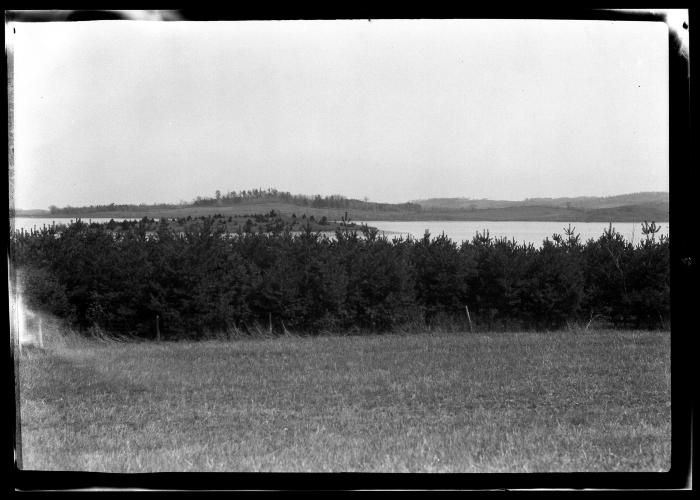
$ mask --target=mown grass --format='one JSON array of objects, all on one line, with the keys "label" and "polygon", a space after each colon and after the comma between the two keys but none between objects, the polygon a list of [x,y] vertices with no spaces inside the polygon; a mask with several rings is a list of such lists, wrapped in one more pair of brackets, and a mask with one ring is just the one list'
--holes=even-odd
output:
[{"label": "mown grass", "polygon": [[20,360],[23,465],[25,469],[127,472],[166,471],[330,471],[415,472],[660,471],[670,468],[671,425],[670,390],[670,336],[668,332],[580,332],[332,337],[166,343],[86,343]]}]

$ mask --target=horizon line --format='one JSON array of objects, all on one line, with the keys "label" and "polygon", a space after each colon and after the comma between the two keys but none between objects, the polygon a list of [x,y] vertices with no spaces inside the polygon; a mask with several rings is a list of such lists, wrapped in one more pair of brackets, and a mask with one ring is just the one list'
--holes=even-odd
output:
[{"label": "horizon line", "polygon": [[[415,199],[399,202],[376,201],[368,199],[349,197],[338,193],[326,195],[295,193],[277,190],[282,193],[288,193],[293,196],[302,196],[310,198],[317,196],[327,197],[332,196],[340,196],[349,200],[355,200],[370,203],[397,205],[409,203],[417,203],[421,201],[438,200],[460,200],[481,201],[504,202],[515,202],[533,200],[583,199],[586,198],[608,198],[644,194],[669,194],[669,190],[661,191],[639,191],[607,195],[553,196],[555,197],[535,196],[518,199],[490,198],[484,197],[478,198],[474,198],[462,196],[434,196],[426,198]],[[191,205],[195,202],[197,197],[192,200],[187,201],[183,204],[182,200],[178,202],[140,202],[136,203],[122,202],[96,203],[85,205],[65,205],[57,209],[74,208],[84,208],[92,206],[124,205],[137,206],[170,205]],[[29,211],[43,211],[50,212],[49,208],[20,208],[11,206],[10,210],[26,212]],[[215,199],[209,197],[197,196],[203,199]]]}]

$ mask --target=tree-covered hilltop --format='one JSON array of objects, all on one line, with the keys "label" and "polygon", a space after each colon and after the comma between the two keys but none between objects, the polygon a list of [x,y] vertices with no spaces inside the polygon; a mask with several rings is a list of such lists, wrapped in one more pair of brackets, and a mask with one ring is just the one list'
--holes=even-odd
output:
[{"label": "tree-covered hilltop", "polygon": [[168,204],[114,204],[59,208],[52,205],[49,211],[11,211],[10,216],[43,217],[47,216],[81,218],[97,217],[110,218],[174,218],[208,216],[218,214],[235,217],[253,213],[266,213],[272,210],[284,216],[299,215],[314,216],[317,220],[324,217],[331,221],[339,221],[346,211],[351,212],[354,220],[453,220],[476,221],[550,221],[573,222],[640,222],[646,220],[669,221],[668,193],[641,193],[604,197],[550,198],[530,198],[522,201],[476,200],[465,198],[437,198],[404,203],[380,203],[347,198],[341,195],[320,196],[295,195],[269,188],[224,193],[217,191],[213,197],[198,197],[188,203]]},{"label": "tree-covered hilltop", "polygon": [[297,332],[388,331],[451,324],[467,329],[466,306],[476,329],[524,328],[553,329],[571,323],[588,324],[596,319],[630,327],[667,327],[670,315],[669,238],[656,236],[659,226],[643,224],[644,239],[635,246],[611,228],[598,238],[582,243],[572,229],[546,240],[540,248],[482,234],[458,245],[445,236],[410,239],[380,237],[375,229],[337,230],[333,238],[308,230],[295,235],[289,232],[225,234],[212,217],[201,224],[178,232],[164,222],[150,235],[147,221],[139,221],[118,232],[103,225],[78,222],[65,226],[50,226],[39,231],[10,233],[10,263],[23,277],[22,285],[29,306],[62,318],[83,331],[93,328],[145,338],[204,338],[211,333],[271,331],[279,333],[289,330]]},{"label": "tree-covered hilltop", "polygon": [[421,206],[422,210],[418,215],[422,219],[451,220],[519,221],[601,222],[640,222],[646,220],[669,221],[669,192],[642,192],[628,194],[600,197],[593,196],[560,198],[529,198],[517,201],[462,198],[435,198],[413,201]]},{"label": "tree-covered hilltop", "polygon": [[464,197],[440,198],[432,198],[412,201],[425,209],[438,210],[442,209],[457,210],[463,209],[468,210],[497,209],[523,207],[543,207],[594,210],[607,209],[628,206],[638,206],[651,205],[668,208],[669,192],[639,192],[609,196],[592,196],[545,198],[541,197],[535,198],[528,198],[519,201],[505,200],[475,199]]},{"label": "tree-covered hilltop", "polygon": [[77,216],[85,214],[94,214],[114,212],[130,212],[139,213],[157,210],[180,209],[208,207],[229,207],[251,202],[255,203],[264,202],[276,202],[317,209],[332,209],[349,210],[356,209],[374,211],[403,211],[413,212],[420,211],[420,206],[413,203],[387,204],[347,198],[341,195],[322,196],[318,195],[311,196],[280,191],[274,188],[225,192],[216,191],[214,197],[206,197],[198,196],[191,203],[168,204],[122,204],[92,205],[80,207],[69,206],[61,208],[54,206],[49,207],[49,214],[55,216]]}]

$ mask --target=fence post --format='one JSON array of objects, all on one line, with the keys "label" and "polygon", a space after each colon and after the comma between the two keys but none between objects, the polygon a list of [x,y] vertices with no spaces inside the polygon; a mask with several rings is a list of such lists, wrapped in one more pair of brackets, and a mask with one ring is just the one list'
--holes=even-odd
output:
[{"label": "fence post", "polygon": [[40,348],[44,348],[43,338],[42,321],[41,315],[38,320],[38,330],[39,344]]},{"label": "fence post", "polygon": [[470,333],[473,333],[472,324],[468,307],[466,304],[465,307],[467,318],[468,320]]}]

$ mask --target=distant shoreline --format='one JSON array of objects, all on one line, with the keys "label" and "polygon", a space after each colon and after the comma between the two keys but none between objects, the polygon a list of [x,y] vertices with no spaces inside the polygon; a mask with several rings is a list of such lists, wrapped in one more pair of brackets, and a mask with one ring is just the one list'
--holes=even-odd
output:
[{"label": "distant shoreline", "polygon": [[[330,221],[339,221],[346,215],[354,222],[381,220],[392,221],[472,221],[497,222],[501,221],[564,222],[618,222],[669,221],[669,201],[651,192],[647,195],[622,195],[612,199],[598,198],[581,201],[574,199],[537,200],[537,204],[533,204],[531,200],[508,206],[491,206],[498,201],[476,200],[469,207],[429,206],[408,209],[398,205],[379,205],[361,202],[359,206],[342,207],[305,205],[282,199],[253,199],[231,204],[195,205],[159,207],[151,206],[115,207],[111,210],[107,207],[71,207],[52,211],[39,209],[14,211],[16,217],[69,219],[74,218],[88,219],[93,218],[120,219],[147,218],[173,218],[210,216],[245,217],[267,213],[272,210],[283,216],[313,216],[317,219],[324,217]],[[454,202],[464,203],[461,199]]]},{"label": "distant shoreline", "polygon": [[[628,219],[599,219],[601,220],[587,219],[555,218],[547,219],[507,219],[467,218],[400,218],[380,217],[374,218],[353,219],[358,224],[368,221],[376,222],[380,221],[395,222],[410,222],[414,221],[437,222],[545,222],[578,223],[632,223],[653,222],[665,224],[669,224],[669,217],[658,219],[654,218]],[[141,219],[143,216],[126,215],[122,216],[106,216],[100,215],[78,216],[42,216],[34,215],[30,216],[22,215],[17,215],[13,218],[40,219],[49,219],[65,221],[80,219],[82,221],[86,221],[89,219],[113,219],[117,222],[127,219]],[[160,217],[152,215],[148,215],[149,218],[160,218]]]},{"label": "distant shoreline", "polygon": [[[469,216],[455,215],[442,215],[433,213],[421,214],[378,214],[350,216],[354,222],[359,223],[366,221],[389,221],[396,222],[407,221],[476,222],[545,222],[598,223],[640,223],[646,221],[660,223],[669,223],[670,216],[656,217],[652,214],[646,217],[642,216],[621,216],[608,218],[602,217],[587,217],[583,215],[568,217],[564,215],[551,217],[494,217],[493,214],[480,216],[473,214]],[[153,218],[177,218],[183,215],[149,213],[133,214],[135,213],[103,214],[99,213],[89,214],[61,215],[37,214],[27,215],[20,213],[13,218],[66,220],[77,219],[85,221],[89,219],[113,219],[117,221],[128,219],[140,219],[144,217]],[[329,217],[329,221],[336,222],[340,220]]]}]

